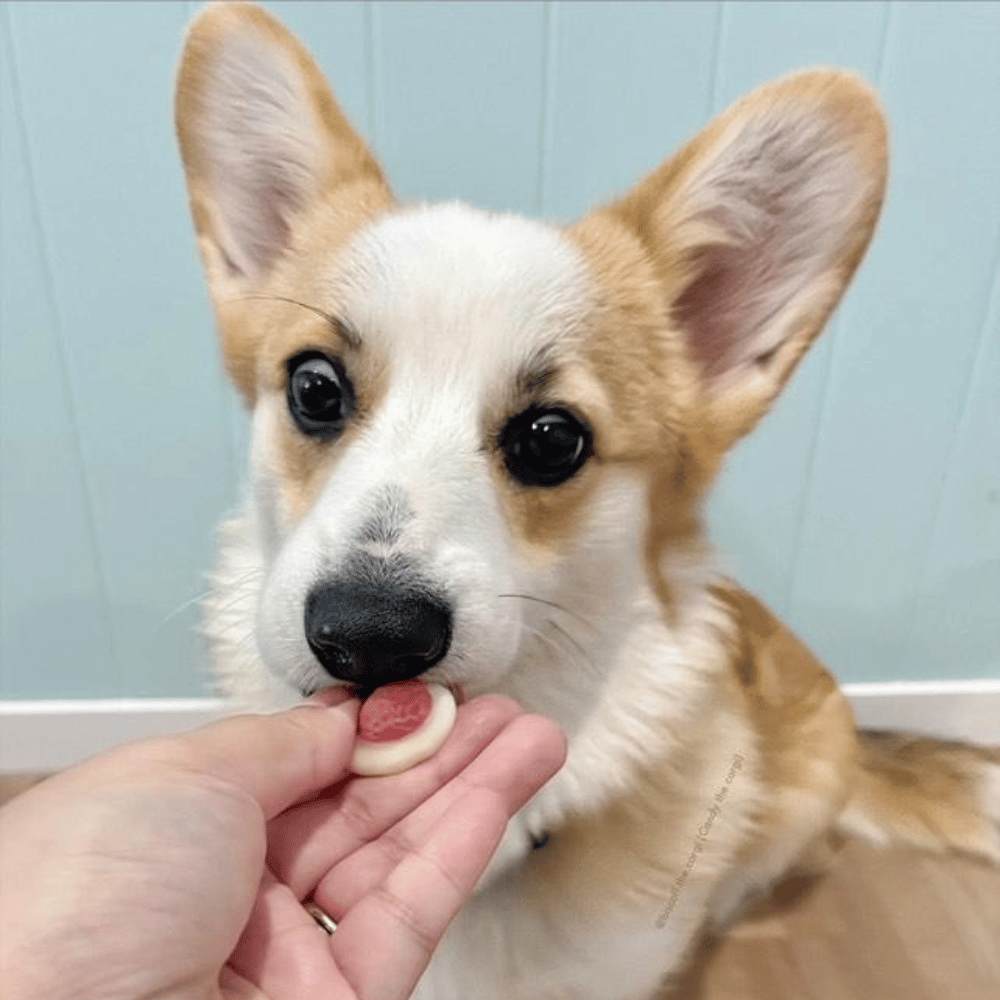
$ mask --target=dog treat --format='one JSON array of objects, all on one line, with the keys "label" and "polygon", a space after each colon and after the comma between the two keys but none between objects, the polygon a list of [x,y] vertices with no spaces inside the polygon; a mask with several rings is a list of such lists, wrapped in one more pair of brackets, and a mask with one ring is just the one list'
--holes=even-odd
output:
[{"label": "dog treat", "polygon": [[415,679],[378,687],[362,704],[359,712],[357,738],[350,767],[355,774],[370,776],[399,773],[432,756],[443,744],[453,727],[457,712],[454,698],[447,688]]}]

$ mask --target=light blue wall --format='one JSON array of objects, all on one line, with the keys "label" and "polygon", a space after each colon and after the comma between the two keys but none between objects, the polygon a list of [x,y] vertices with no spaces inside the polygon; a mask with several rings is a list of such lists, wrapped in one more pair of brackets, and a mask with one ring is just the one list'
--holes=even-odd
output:
[{"label": "light blue wall", "polygon": [[[890,199],[871,254],[830,330],[804,364],[776,412],[732,460],[713,506],[714,533],[732,568],[788,617],[845,681],[1000,675],[1000,3],[698,3],[431,4],[277,3],[270,5],[307,41],[406,198],[461,197],[483,205],[566,218],[624,188],[734,97],[766,78],[802,64],[834,63],[857,68],[882,90],[892,123],[894,154]],[[172,136],[171,79],[188,3],[5,3],[0,10],[2,281],[0,289],[0,519],[0,695],[7,698],[190,695],[202,691],[204,657],[192,602],[204,588],[213,526],[235,499],[246,436],[244,419],[220,374]]]}]

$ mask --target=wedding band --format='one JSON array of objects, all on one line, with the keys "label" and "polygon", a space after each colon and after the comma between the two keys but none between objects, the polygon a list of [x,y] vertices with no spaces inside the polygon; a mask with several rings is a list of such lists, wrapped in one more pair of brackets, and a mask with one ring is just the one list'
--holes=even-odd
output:
[{"label": "wedding band", "polygon": [[338,925],[329,915],[314,902],[308,901],[303,904],[305,909],[313,918],[318,925],[327,933],[331,935],[336,931]]}]

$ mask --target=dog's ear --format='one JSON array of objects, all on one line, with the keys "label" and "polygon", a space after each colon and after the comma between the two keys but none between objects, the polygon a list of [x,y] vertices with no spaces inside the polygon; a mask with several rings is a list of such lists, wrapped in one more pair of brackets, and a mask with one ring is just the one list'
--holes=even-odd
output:
[{"label": "dog's ear", "polygon": [[818,69],[787,76],[755,91],[732,107],[621,200],[606,209],[640,238],[656,267],[671,320],[682,332],[701,377],[701,391],[714,432],[725,446],[750,430],[765,412],[832,311],[869,243],[883,198],[887,158],[885,120],[873,91],[855,75]]},{"label": "dog's ear", "polygon": [[362,184],[375,191],[352,190],[354,201],[388,201],[388,189],[376,160],[346,119],[308,52],[283,26],[263,10],[246,3],[222,3],[209,6],[192,22],[185,44],[177,83],[176,124],[200,249],[216,305],[262,283],[293,241],[297,223],[324,201],[343,195],[347,187]]}]

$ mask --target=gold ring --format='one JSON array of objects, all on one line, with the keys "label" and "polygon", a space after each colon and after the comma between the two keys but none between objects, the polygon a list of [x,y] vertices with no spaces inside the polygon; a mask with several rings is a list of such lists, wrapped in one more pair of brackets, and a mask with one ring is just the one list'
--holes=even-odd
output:
[{"label": "gold ring", "polygon": [[321,908],[314,901],[306,901],[303,905],[306,910],[320,927],[328,934],[332,935],[337,928],[337,923]]}]

